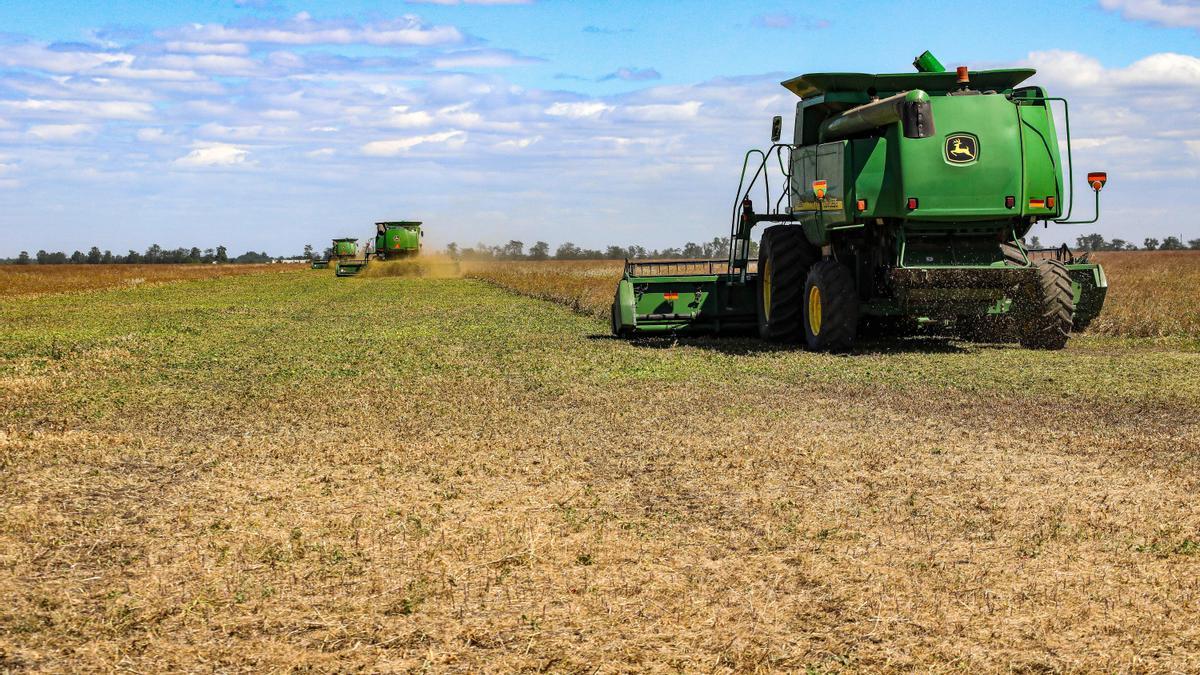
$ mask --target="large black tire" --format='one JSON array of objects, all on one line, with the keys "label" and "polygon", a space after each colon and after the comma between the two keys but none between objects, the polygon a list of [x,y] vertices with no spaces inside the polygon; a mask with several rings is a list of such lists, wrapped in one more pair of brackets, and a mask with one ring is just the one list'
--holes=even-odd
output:
[{"label": "large black tire", "polygon": [[809,271],[804,290],[804,328],[807,347],[814,351],[835,351],[849,348],[855,340],[859,318],[859,299],[852,274],[848,268],[834,260],[824,260],[813,265]]},{"label": "large black tire", "polygon": [[804,338],[801,297],[804,292],[805,281],[811,266],[820,259],[820,250],[808,241],[801,226],[795,225],[778,225],[765,229],[761,239],[758,262],[757,310],[759,333],[762,338],[775,341],[798,342]]},{"label": "large black tire", "polygon": [[1074,296],[1069,273],[1065,265],[1057,260],[1042,260],[1037,263],[1037,282],[1029,291],[1023,307],[1019,308],[1020,333],[1019,339],[1022,346],[1034,349],[1058,350],[1065,347],[1072,330],[1074,308]]},{"label": "large black tire", "polygon": [[1026,255],[1021,248],[1016,242],[1002,242],[1000,246],[1006,266],[1020,267],[1024,267],[1028,266],[1029,262]]}]

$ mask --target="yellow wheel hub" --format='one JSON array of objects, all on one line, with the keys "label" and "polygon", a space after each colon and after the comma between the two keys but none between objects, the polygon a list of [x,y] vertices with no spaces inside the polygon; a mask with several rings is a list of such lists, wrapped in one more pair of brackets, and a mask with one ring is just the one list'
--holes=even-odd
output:
[{"label": "yellow wheel hub", "polygon": [[769,321],[771,310],[771,263],[769,257],[764,264],[764,268],[761,273],[762,297],[765,318]]},{"label": "yellow wheel hub", "polygon": [[820,334],[822,318],[821,293],[818,287],[814,285],[810,290],[808,300],[808,316],[811,333],[815,336]]}]

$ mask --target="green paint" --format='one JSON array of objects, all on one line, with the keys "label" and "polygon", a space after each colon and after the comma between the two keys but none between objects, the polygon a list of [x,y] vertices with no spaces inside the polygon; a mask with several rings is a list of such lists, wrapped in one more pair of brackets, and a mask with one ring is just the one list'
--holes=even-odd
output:
[{"label": "green paint", "polygon": [[375,254],[381,258],[400,258],[418,255],[421,249],[421,239],[423,235],[420,222],[412,221],[388,221],[376,223],[377,231],[375,242]]}]

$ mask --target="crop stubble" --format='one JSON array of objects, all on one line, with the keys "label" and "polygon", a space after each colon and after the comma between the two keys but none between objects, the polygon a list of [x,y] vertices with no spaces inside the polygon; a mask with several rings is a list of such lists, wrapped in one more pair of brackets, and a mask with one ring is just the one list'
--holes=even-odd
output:
[{"label": "crop stubble", "polygon": [[16,329],[0,337],[0,593],[0,664],[37,669],[285,668],[639,670],[871,669],[976,670],[1199,669],[1200,514],[1196,507],[1200,354],[1169,349],[1142,350],[1108,338],[1083,338],[1058,355],[944,343],[843,357],[774,350],[747,340],[628,344],[602,338],[606,324],[467,280],[349,279],[316,272],[207,281],[203,295],[178,286],[1,303],[0,320]]}]

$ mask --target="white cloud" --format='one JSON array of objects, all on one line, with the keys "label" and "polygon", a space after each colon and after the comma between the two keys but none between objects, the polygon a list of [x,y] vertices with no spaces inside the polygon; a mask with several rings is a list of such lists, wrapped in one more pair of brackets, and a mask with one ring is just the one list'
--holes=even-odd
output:
[{"label": "white cloud", "polygon": [[28,131],[29,135],[44,141],[63,141],[74,140],[86,135],[94,134],[97,130],[93,125],[83,124],[58,124],[56,125],[37,125],[30,127]]},{"label": "white cloud", "polygon": [[454,148],[461,147],[467,140],[466,132],[459,130],[451,130],[432,134],[395,139],[375,141],[364,144],[361,149],[364,155],[379,157],[389,157],[403,154],[417,146],[427,144],[444,144],[449,147]]},{"label": "white cloud", "polygon": [[321,148],[304,153],[307,157],[319,159],[330,157],[336,154],[335,148]]},{"label": "white cloud", "polygon": [[23,113],[63,113],[71,116],[102,119],[139,120],[150,118],[154,106],[141,102],[119,101],[50,100],[46,99],[27,99],[16,101],[0,101],[0,108]]},{"label": "white cloud", "polygon": [[163,143],[170,140],[170,136],[161,128],[142,128],[137,131],[136,136],[137,140],[146,143]]},{"label": "white cloud", "polygon": [[1157,87],[1200,88],[1200,57],[1169,52],[1154,54],[1143,58],[1123,68],[1105,68],[1096,58],[1076,52],[1059,50],[1031,52],[1027,60],[1037,69],[1042,77],[1072,87],[1099,87],[1111,90],[1126,87]]},{"label": "white cloud", "polygon": [[442,69],[465,68],[499,68],[530,64],[539,62],[542,60],[523,56],[510,50],[490,49],[474,49],[454,52],[435,58],[433,62],[434,67]]},{"label": "white cloud", "polygon": [[649,121],[683,121],[696,118],[703,104],[701,101],[688,101],[680,104],[656,104],[625,107],[621,112],[626,116],[634,120]]},{"label": "white cloud", "polygon": [[261,64],[256,60],[243,56],[220,54],[201,54],[191,55],[175,54],[160,57],[150,60],[149,64],[160,67],[159,72],[190,73],[194,74],[198,72],[211,73],[217,75],[240,76],[250,76],[262,73],[263,69]]},{"label": "white cloud", "polygon": [[403,128],[410,128],[430,126],[434,121],[434,116],[428,112],[424,111],[410,111],[410,106],[394,106],[392,109],[387,121],[388,126]]},{"label": "white cloud", "polygon": [[280,121],[288,121],[297,120],[301,118],[300,112],[293,110],[270,109],[263,112],[261,116],[265,119]]},{"label": "white cloud", "polygon": [[408,15],[393,19],[367,24],[345,21],[314,20],[307,12],[301,12],[288,20],[241,25],[195,24],[176,30],[164,32],[164,36],[175,38],[172,42],[193,43],[249,43],[295,45],[335,45],[366,44],[380,46],[425,46],[461,43],[465,36],[454,26],[425,25],[417,16]]},{"label": "white cloud", "polygon": [[1183,27],[1200,29],[1200,5],[1193,1],[1147,0],[1100,0],[1100,6],[1109,11],[1118,11],[1126,20],[1145,21],[1168,27]]},{"label": "white cloud", "polygon": [[569,119],[597,118],[606,113],[612,111],[614,107],[605,103],[597,101],[578,101],[576,102],[557,102],[546,108],[544,112],[549,115],[565,117]]},{"label": "white cloud", "polygon": [[193,150],[186,155],[175,160],[175,165],[192,168],[207,167],[225,167],[245,164],[249,154],[247,150],[238,146],[220,143],[196,143]]},{"label": "white cloud", "polygon": [[164,49],[170,52],[204,54],[247,55],[250,51],[247,45],[239,43],[188,42],[184,41],[171,41],[164,44]]},{"label": "white cloud", "polygon": [[133,62],[135,57],[131,54],[116,52],[78,51],[68,51],[52,50],[43,45],[30,43],[12,45],[0,45],[0,65],[17,68],[29,68],[53,73],[74,74],[103,66],[127,66]]},{"label": "white cloud", "polygon": [[525,149],[542,140],[541,136],[523,138],[506,140],[492,145],[493,149],[503,151],[512,151]]}]

